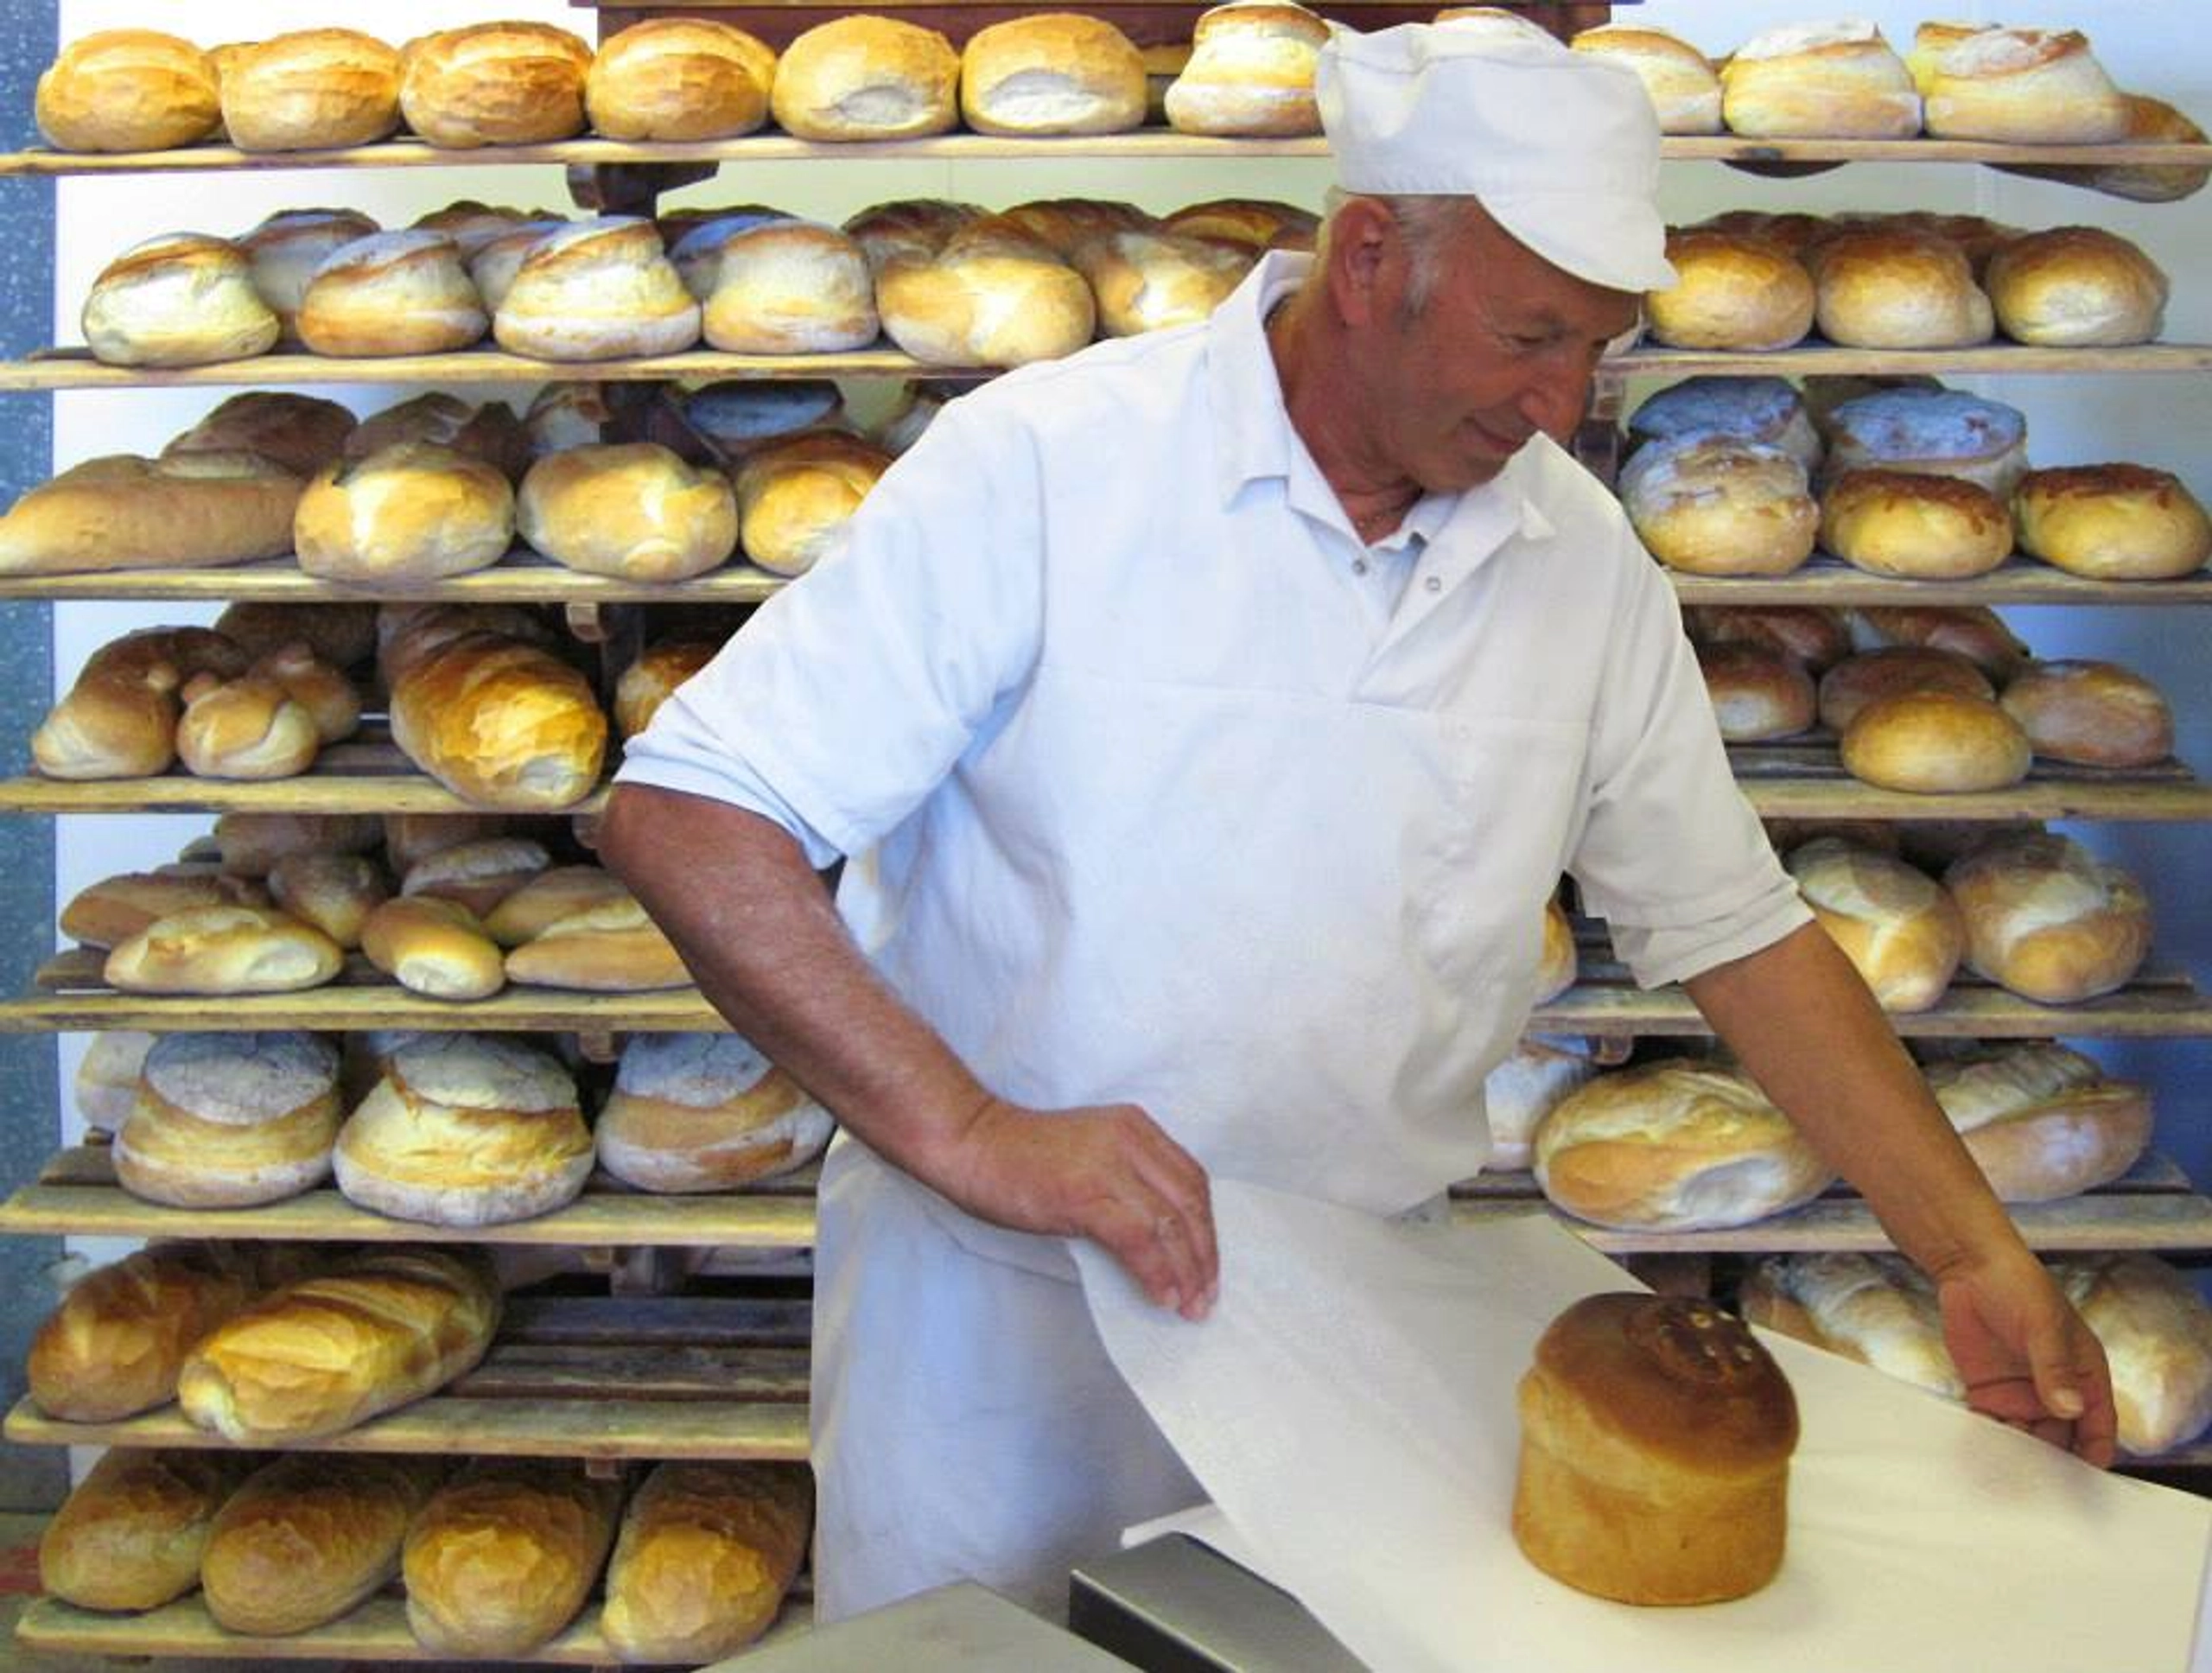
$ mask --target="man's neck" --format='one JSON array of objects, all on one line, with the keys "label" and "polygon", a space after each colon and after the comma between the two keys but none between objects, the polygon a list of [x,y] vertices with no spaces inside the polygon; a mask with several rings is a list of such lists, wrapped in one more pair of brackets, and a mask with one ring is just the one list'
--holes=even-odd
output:
[{"label": "man's neck", "polygon": [[1309,311],[1319,301],[1311,290],[1301,290],[1275,305],[1266,320],[1266,334],[1291,423],[1363,542],[1371,544],[1395,531],[1422,493],[1417,484],[1375,456],[1372,433],[1362,417],[1357,380],[1337,337],[1319,328]]}]

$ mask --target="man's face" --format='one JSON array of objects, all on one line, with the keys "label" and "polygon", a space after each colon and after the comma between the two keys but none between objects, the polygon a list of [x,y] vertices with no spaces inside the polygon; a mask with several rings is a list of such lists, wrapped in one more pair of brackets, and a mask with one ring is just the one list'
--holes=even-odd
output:
[{"label": "man's face", "polygon": [[1369,324],[1373,417],[1394,466],[1428,492],[1457,492],[1490,480],[1535,432],[1566,444],[1584,415],[1594,369],[1607,344],[1636,324],[1641,296],[1602,288],[1556,269],[1514,240],[1477,210],[1449,235],[1440,278],[1418,311],[1405,306],[1405,291],[1385,280],[1377,299],[1385,302]]}]

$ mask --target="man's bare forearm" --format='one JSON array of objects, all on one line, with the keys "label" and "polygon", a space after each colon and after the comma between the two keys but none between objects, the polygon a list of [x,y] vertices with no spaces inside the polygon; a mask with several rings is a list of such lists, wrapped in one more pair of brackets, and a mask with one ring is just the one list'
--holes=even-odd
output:
[{"label": "man's bare forearm", "polygon": [[2018,1241],[2011,1222],[1856,970],[1817,925],[1808,925],[1764,950],[1694,977],[1686,985],[1693,1001],[1763,1088],[1791,1117],[1820,1154],[1859,1189],[1897,1246],[1926,1270],[1938,1275]]}]

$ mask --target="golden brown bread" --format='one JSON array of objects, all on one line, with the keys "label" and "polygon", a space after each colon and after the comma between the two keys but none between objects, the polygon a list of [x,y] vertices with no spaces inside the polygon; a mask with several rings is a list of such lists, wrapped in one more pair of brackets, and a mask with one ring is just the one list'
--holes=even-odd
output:
[{"label": "golden brown bread", "polygon": [[593,130],[608,139],[675,141],[719,138],[750,133],[766,123],[777,54],[758,38],[731,24],[705,18],[662,17],[633,23],[605,39],[598,50],[585,83],[585,105]]},{"label": "golden brown bread", "polygon": [[623,671],[617,685],[613,714],[618,735],[625,741],[644,731],[661,705],[688,679],[711,661],[725,642],[718,638],[677,638],[660,641],[648,647]]},{"label": "golden brown bread", "polygon": [[2139,882],[2123,868],[2101,863],[2072,838],[2031,833],[1985,844],[1948,867],[1943,881],[1967,916],[1968,966],[2022,996],[2044,1003],[2064,1004],[2110,991],[2126,983],[2148,954],[2152,926],[2147,901]]},{"label": "golden brown bread", "polygon": [[1904,226],[1878,226],[1839,233],[1813,246],[1807,258],[1817,287],[1816,321],[1822,335],[1837,345],[1878,349],[1909,349],[1967,347],[1989,340],[1996,326],[1991,300],[1977,283],[1966,252],[1952,239]]},{"label": "golden brown bread", "polygon": [[281,1456],[255,1471],[223,1504],[208,1534],[199,1571],[208,1613],[226,1631],[264,1637],[303,1632],[338,1619],[397,1576],[405,1529],[450,1467],[445,1458],[296,1453]]},{"label": "golden brown bread", "polygon": [[1895,857],[1831,837],[1803,843],[1789,854],[1786,865],[1818,921],[1857,969],[1885,1009],[1896,1014],[1924,1010],[1941,1000],[1964,953],[1965,926],[1959,908],[1936,881]]},{"label": "golden brown bread", "polygon": [[411,895],[385,900],[366,916],[359,945],[371,964],[410,991],[431,998],[461,1001],[486,998],[504,987],[505,980],[499,948],[489,938],[474,912],[454,901],[425,895]]},{"label": "golden brown bread", "polygon": [[213,994],[298,991],[326,983],[337,976],[344,961],[340,949],[319,930],[274,910],[240,905],[190,909],[160,919],[111,951],[103,971],[108,983],[129,992]]},{"label": "golden brown bread", "polygon": [[959,57],[943,34],[897,18],[849,15],[814,25],[791,43],[778,63],[770,103],[777,124],[797,138],[822,141],[901,139],[946,132],[957,125]]},{"label": "golden brown bread", "polygon": [[1937,475],[1878,469],[1845,471],[1831,481],[1821,500],[1821,543],[1824,549],[1859,568],[1878,575],[1912,578],[1956,579],[1984,575],[2001,564],[2013,550],[2013,530],[2008,509],[1990,492],[1966,480]]},{"label": "golden brown bread", "polygon": [[223,124],[232,143],[246,151],[268,152],[363,145],[388,137],[399,124],[400,56],[390,45],[355,29],[325,28],[289,32],[239,46],[225,65],[219,88]]},{"label": "golden brown bread", "polygon": [[255,452],[192,450],[154,461],[132,455],[111,455],[86,461],[23,493],[0,521],[0,573],[29,575],[160,568],[205,568],[280,556],[290,550],[294,512],[304,487],[303,479],[276,461]]},{"label": "golden brown bread", "polygon": [[359,855],[307,851],[285,856],[270,870],[269,893],[281,909],[320,931],[346,951],[359,946],[364,922],[389,895],[389,881],[377,863]]},{"label": "golden brown bread", "polygon": [[1745,1280],[1740,1299],[1745,1320],[1853,1359],[1948,1398],[1963,1399],[1964,1387],[1944,1345],[1940,1313],[1932,1286],[1901,1256],[1836,1252],[1764,1257]]},{"label": "golden brown bread", "polygon": [[274,346],[281,332],[280,321],[255,290],[245,251],[225,240],[193,233],[175,233],[147,240],[129,249],[102,270],[94,281],[81,312],[81,327],[93,357],[105,364],[160,368],[193,366],[257,356]]},{"label": "golden brown bread", "polygon": [[120,874],[89,886],[72,899],[60,915],[59,926],[63,934],[85,945],[111,949],[170,913],[202,906],[267,904],[268,896],[252,882],[208,872],[166,872]]},{"label": "golden brown bread", "polygon": [[2174,746],[2174,720],[2166,699],[2153,683],[2115,663],[2089,660],[2054,660],[2031,663],[2005,687],[1999,702],[2023,728],[2037,758],[2115,767],[2144,767],[2169,759]]},{"label": "golden brown bread", "polygon": [[108,1422],[163,1404],[174,1397],[178,1374],[188,1352],[205,1333],[244,1307],[261,1287],[253,1261],[235,1245],[172,1244],[149,1247],[92,1271],[70,1288],[38,1328],[29,1348],[26,1368],[29,1397],[49,1416],[76,1422]]},{"label": "golden brown bread", "polygon": [[432,145],[450,148],[530,144],[567,138],[585,126],[584,91],[594,55],[590,47],[569,31],[533,22],[493,22],[433,33],[410,42],[404,58],[399,101],[409,128]]},{"label": "golden brown bread", "polygon": [[1848,21],[1789,24],[1765,30],[1745,43],[1720,67],[1724,120],[1730,131],[1747,137],[1778,138],[1910,138],[1920,131],[1921,100],[1905,65],[1872,22]]},{"label": "golden brown bread", "polygon": [[1864,652],[1835,665],[1822,676],[1819,689],[1819,716],[1822,726],[1841,735],[1870,703],[1888,697],[1915,690],[1938,690],[1987,699],[1996,695],[1989,678],[1972,661],[1960,652],[1924,645],[1896,645]]},{"label": "golden brown bread", "polygon": [[1073,13],[1045,11],[990,24],[973,34],[961,54],[960,109],[967,126],[979,132],[1011,136],[1093,135],[1126,131],[1143,124],[1148,89],[1143,57],[1131,41],[1109,22]]},{"label": "golden brown bread", "polygon": [[1160,219],[1157,224],[1164,231],[1242,245],[1257,254],[1274,248],[1311,247],[1319,219],[1313,211],[1276,200],[1232,198],[1210,200],[1185,206]]},{"label": "golden brown bread", "polygon": [[505,896],[484,916],[485,928],[501,946],[512,948],[531,939],[561,920],[594,907],[630,899],[626,887],[611,873],[595,865],[572,865],[547,869]]},{"label": "golden brown bread", "polygon": [[502,835],[471,836],[440,847],[410,864],[403,876],[401,892],[407,896],[429,896],[457,904],[480,917],[492,912],[505,898],[544,872],[550,860],[543,845],[527,838]]},{"label": "golden brown bread", "polygon": [[1849,630],[1840,613],[1831,608],[1808,606],[1738,607],[1689,606],[1685,611],[1686,629],[1694,642],[1704,644],[1749,643],[1773,649],[1817,677],[1847,658],[1853,649]]},{"label": "golden brown bread", "polygon": [[177,670],[161,663],[139,672],[102,675],[87,671],[49,712],[29,739],[30,754],[40,772],[51,778],[79,780],[143,777],[164,772],[175,759],[175,733],[180,713]]},{"label": "golden brown bread", "polygon": [[2032,767],[2032,752],[2026,735],[2017,721],[1991,697],[1921,688],[1877,698],[1859,709],[1845,728],[1840,740],[1841,764],[1854,777],[1881,788],[1920,793],[1948,793],[2003,789],[2021,782]]},{"label": "golden brown bread", "polygon": [[2055,1043],[2037,1042],[1986,1050],[1971,1057],[1937,1061],[1925,1071],[1929,1085],[2001,1201],[2040,1202],[2071,1196],[2119,1179],[2141,1157],[2152,1136],[2154,1110],[2146,1087],[2106,1078],[2094,1061]]},{"label": "golden brown bread", "polygon": [[336,461],[319,474],[301,496],[295,522],[296,548],[301,569],[317,577],[371,586],[441,579],[496,564],[509,549],[515,532],[515,498],[507,479],[496,467],[455,448],[423,441],[402,441],[362,456]]},{"label": "golden brown bread", "polygon": [[734,485],[739,538],[747,557],[758,566],[780,576],[804,574],[823,555],[838,528],[854,513],[891,464],[888,455],[855,436],[823,430],[765,446],[749,455],[737,474]]},{"label": "golden brown bread", "polygon": [[2097,62],[2085,37],[2075,30],[1998,28],[1971,29],[1949,41],[1926,39],[1925,25],[1916,51],[1928,134],[1934,137],[2013,143],[2099,144],[2122,139],[2129,124],[2126,100]]},{"label": "golden brown bread", "polygon": [[338,1093],[339,1053],[324,1035],[286,1032],[164,1034],[148,1052],[131,1111],[117,1134],[111,1153],[117,1179],[132,1195],[182,1207],[243,1207],[293,1196],[327,1179],[342,1110]]},{"label": "golden brown bread", "polygon": [[569,806],[597,786],[607,740],[607,723],[588,681],[567,664],[531,645],[490,633],[465,633],[413,661],[392,683],[390,708],[393,739],[410,760],[456,794],[481,807],[516,811],[550,811]]},{"label": "golden brown bread", "polygon": [[1722,738],[1728,742],[1756,741],[1791,736],[1810,728],[1816,717],[1815,689],[1812,676],[1778,651],[1766,646],[1743,642],[1698,645],[1697,658]]},{"label": "golden brown bread", "polygon": [[361,461],[397,442],[411,441],[432,442],[488,463],[512,481],[518,479],[530,463],[529,441],[519,421],[506,403],[493,399],[475,405],[441,391],[433,391],[392,405],[362,421],[341,450],[343,458]]},{"label": "golden brown bread", "polygon": [[36,81],[34,117],[40,131],[58,150],[86,152],[158,151],[192,144],[213,136],[220,123],[219,94],[215,71],[203,50],[181,37],[151,30],[131,29],[96,32],[70,42]]},{"label": "golden brown bread", "polygon": [[1599,1294],[1574,1303],[1548,1326],[1518,1389],[1521,1446],[1511,1526],[1522,1551],[1541,1569],[1576,1589],[1637,1605],[1692,1605],[1743,1596],[1767,1584],[1782,1564],[1786,1543],[1788,1466],[1798,1438],[1797,1408],[1787,1378],[1748,1329],[1710,1302],[1638,1294]]},{"label": "golden brown bread", "polygon": [[806,1467],[785,1464],[668,1461],[657,1465],[625,1511],[608,1570],[600,1628],[612,1648],[625,1662],[699,1662],[728,1656],[759,1636],[775,1619],[805,1553],[812,1517],[812,1479]]},{"label": "golden brown bread", "polygon": [[833,352],[868,347],[880,333],[871,271],[858,241],[836,227],[785,217],[733,226],[706,239],[704,249],[695,256],[702,311],[702,334],[709,346],[734,353],[785,354]]},{"label": "golden brown bread", "polygon": [[2020,478],[2012,501],[2023,550],[2066,571],[2099,580],[2168,579],[2195,573],[2212,557],[2212,518],[2181,481],[2171,473],[2128,463],[2107,463],[2030,472]]},{"label": "golden brown bread", "polygon": [[1014,366],[1069,354],[1090,341],[1096,323],[1096,303],[1089,283],[1045,245],[1003,216],[966,219],[931,253],[898,252],[879,257],[864,235],[855,231],[876,270],[877,303],[884,330],[900,348],[927,366],[949,367]]},{"label": "golden brown bread", "polygon": [[702,312],[664,254],[654,223],[637,217],[602,216],[594,220],[557,229],[529,245],[498,306],[492,326],[500,346],[517,353],[563,362],[677,353],[698,341]]},{"label": "golden brown bread", "polygon": [[320,742],[327,745],[350,738],[359,728],[362,707],[359,691],[338,666],[321,658],[308,643],[295,641],[257,657],[248,672],[273,681],[309,714]]},{"label": "golden brown bread", "polygon": [[482,338],[490,321],[453,239],[435,232],[411,229],[376,233],[340,247],[320,263],[302,296],[295,327],[304,346],[316,353],[347,358],[441,353],[467,347]]},{"label": "golden brown bread", "polygon": [[797,1167],[818,1155],[830,1135],[832,1119],[796,1082],[734,1034],[640,1034],[632,1037],[623,1053],[614,1087],[599,1115],[594,1131],[601,1162],[613,1175],[641,1190],[675,1193],[732,1189]]},{"label": "golden brown bread", "polygon": [[1236,288],[1253,264],[1253,254],[1242,248],[1167,231],[1110,232],[1080,245],[1071,259],[1094,290],[1100,332],[1106,336],[1123,336],[1204,321]]},{"label": "golden brown bread", "polygon": [[2055,1278],[2105,1348],[2113,1378],[2120,1445],[2124,1452],[2141,1458],[2168,1452],[2197,1437],[2212,1421],[2212,1314],[2188,1275],[2154,1256],[2105,1254],[2072,1256],[2052,1263]]},{"label": "golden brown bread", "polygon": [[2004,682],[2013,677],[2029,656],[2029,647],[1991,610],[1984,607],[1870,607],[1845,612],[1853,640],[1870,651],[1909,646],[1955,652],[1974,664],[1989,681]]},{"label": "golden brown bread", "polygon": [[1578,31],[1568,43],[1575,51],[1595,54],[1636,73],[1651,99],[1662,134],[1716,134],[1723,130],[1722,93],[1719,78],[1711,62],[1694,46],[1663,30],[1626,24],[1609,24]]},{"label": "golden brown bread", "polygon": [[[357,422],[350,411],[337,403],[286,391],[250,390],[228,398],[165,445],[162,456],[167,460],[186,453],[256,453],[303,481],[339,455]],[[299,607],[264,606],[254,607],[296,610]]]},{"label": "golden brown bread", "polygon": [[2004,245],[1990,259],[1986,281],[1999,328],[2009,338],[2034,346],[2069,347],[2139,344],[2157,339],[2171,287],[2165,273],[2137,244],[2094,226],[2063,226],[2029,233]]},{"label": "golden brown bread", "polygon": [[278,681],[264,675],[251,674],[227,682],[211,675],[200,676],[182,689],[185,705],[175,735],[175,748],[182,767],[197,776],[243,780],[262,780],[296,776],[312,765],[321,744],[315,716]]},{"label": "golden brown bread", "polygon": [[653,442],[593,445],[553,454],[536,462],[524,480],[517,505],[518,531],[533,549],[572,569],[636,581],[671,582],[690,578],[728,562],[738,544],[738,507],[729,480],[715,469],[692,467],[671,450]]},{"label": "golden brown bread", "polygon": [[1692,436],[1672,442],[1648,444],[1633,455],[1621,474],[1618,492],[1638,537],[1661,563],[1684,573],[1722,576],[1780,576],[1801,567],[1815,548],[1820,517],[1801,462],[1780,448],[1719,436]]},{"label": "golden brown bread", "polygon": [[525,1654],[564,1628],[584,1604],[615,1536],[622,1491],[620,1481],[593,1479],[580,1462],[561,1460],[501,1460],[474,1463],[435,1493],[408,1530],[402,1555],[409,1624],[419,1643],[436,1654],[504,1658]]},{"label": "golden brown bread", "polygon": [[1537,987],[1532,1003],[1541,1006],[1572,988],[1579,975],[1579,957],[1569,918],[1556,894],[1547,904],[1542,919],[1541,949],[1536,976]]},{"label": "golden brown bread", "polygon": [[[2079,186],[2134,201],[2166,202],[2193,195],[2212,178],[2212,167],[2199,163],[2127,163],[2044,164],[2015,162],[1995,164],[2001,171]],[[2201,127],[2174,106],[2159,99],[2135,94],[2122,94],[2125,118],[2122,143],[2203,144],[2206,137]]]},{"label": "golden brown bread", "polygon": [[282,1287],[217,1327],[194,1349],[179,1376],[179,1398],[187,1418],[240,1446],[298,1442],[333,1434],[440,1388],[474,1366],[487,1348],[499,1314],[499,1294],[488,1262],[474,1250],[392,1248],[350,1257],[338,1269]]},{"label": "golden brown bread", "polygon": [[1291,0],[1238,0],[1200,14],[1193,31],[1191,56],[1165,94],[1165,113],[1171,126],[1184,133],[1233,137],[1295,137],[1321,130],[1314,87],[1319,48],[1329,39],[1329,22]]},{"label": "golden brown bread", "polygon": [[334,815],[232,812],[219,816],[213,832],[225,875],[254,878],[265,877],[283,856],[299,851],[362,852],[375,847],[380,836],[380,823],[375,815]]},{"label": "golden brown bread", "polygon": [[1669,229],[1665,253],[1678,274],[1675,286],[1646,296],[1647,328],[1656,341],[1673,347],[1772,352],[1802,340],[1813,326],[1816,299],[1813,277],[1794,252],[1763,235],[1733,234],[1710,228]]},{"label": "golden brown bread", "polygon": [[248,1456],[187,1449],[147,1450],[117,1448],[105,1453],[47,1524],[39,1544],[40,1580],[45,1592],[82,1608],[108,1611],[151,1609],[179,1597],[196,1585],[200,1559],[219,1506],[256,1461]]},{"label": "golden brown bread", "polygon": [[510,981],[588,991],[632,992],[688,986],[692,977],[671,942],[633,898],[626,896],[565,916],[508,952],[505,967]]}]

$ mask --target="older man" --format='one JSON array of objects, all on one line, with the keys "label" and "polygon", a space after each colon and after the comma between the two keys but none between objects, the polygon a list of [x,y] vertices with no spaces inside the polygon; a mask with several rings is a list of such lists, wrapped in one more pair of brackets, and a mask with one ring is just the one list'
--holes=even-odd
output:
[{"label": "older man", "polygon": [[[1642,291],[1670,282],[1655,201],[1658,136],[1641,86],[1624,72],[1544,43],[1414,27],[1340,39],[1325,52],[1320,93],[1344,189],[1317,258],[1270,256],[1206,324],[1113,344],[1006,378],[950,406],[851,522],[839,551],[775,600],[632,745],[601,846],[674,938],[718,1009],[817,1093],[845,1125],[822,1182],[815,1345],[819,1606],[833,1618],[963,1574],[1054,1608],[1069,1566],[1195,1490],[1095,1339],[1062,1238],[1096,1239],[1165,1305],[1202,1320],[1219,1284],[1206,1180],[1218,1172],[1390,1214],[1423,1203],[1483,1163],[1482,1083],[1529,1014],[1545,900],[1567,869],[1644,983],[1682,982],[1716,1029],[1940,1283],[1951,1345],[1980,1406],[2105,1460],[2113,1423],[2101,1355],[2014,1233],[1853,970],[1813,926],[1733,784],[1669,588],[1605,493],[1564,454],[1602,350],[1635,322]],[[834,906],[816,872],[847,861]]]}]

